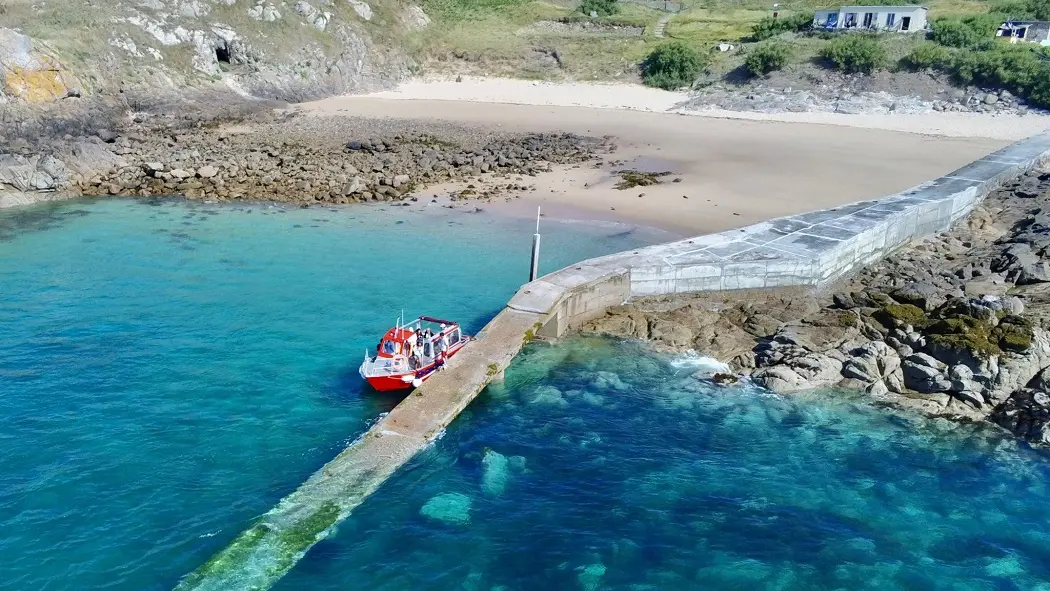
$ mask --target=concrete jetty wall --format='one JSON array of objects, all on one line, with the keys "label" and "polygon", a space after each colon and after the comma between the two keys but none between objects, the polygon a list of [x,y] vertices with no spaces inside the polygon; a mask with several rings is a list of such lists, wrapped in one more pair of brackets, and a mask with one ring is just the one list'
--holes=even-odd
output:
[{"label": "concrete jetty wall", "polygon": [[653,246],[584,261],[525,284],[470,345],[452,360],[447,370],[436,374],[357,440],[176,587],[180,590],[267,589],[288,572],[313,544],[322,539],[387,478],[440,434],[492,379],[499,376],[532,335],[557,337],[632,297],[696,291],[823,285],[916,239],[944,231],[1002,183],[1050,159],[1050,133],[1011,145],[941,178],[885,198],[772,220],[735,230]]},{"label": "concrete jetty wall", "polygon": [[507,305],[512,309],[547,315],[539,334],[556,337],[601,313],[618,292],[630,297],[692,292],[799,286],[821,286],[886,255],[911,241],[947,230],[953,222],[968,214],[983,198],[1001,184],[1050,159],[1050,134],[1042,134],[999,150],[945,176],[885,198],[776,219],[722,233],[691,238],[587,260],[525,284]]}]

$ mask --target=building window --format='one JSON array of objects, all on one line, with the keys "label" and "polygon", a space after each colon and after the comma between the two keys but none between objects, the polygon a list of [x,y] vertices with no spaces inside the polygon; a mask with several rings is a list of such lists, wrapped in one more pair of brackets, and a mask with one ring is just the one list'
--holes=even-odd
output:
[{"label": "building window", "polygon": [[1022,28],[1018,28],[1016,31],[1016,37],[1020,39],[1024,39],[1026,36],[1027,30],[1026,26]]},{"label": "building window", "polygon": [[844,23],[844,28],[851,28],[856,26],[857,22],[857,13],[846,13]]},{"label": "building window", "polygon": [[863,28],[871,28],[874,21],[875,13],[865,13],[863,20]]},{"label": "building window", "polygon": [[888,13],[886,17],[886,28],[892,28],[896,23],[896,17],[895,13]]},{"label": "building window", "polygon": [[902,17],[900,30],[903,31],[908,31],[910,28],[911,17]]}]

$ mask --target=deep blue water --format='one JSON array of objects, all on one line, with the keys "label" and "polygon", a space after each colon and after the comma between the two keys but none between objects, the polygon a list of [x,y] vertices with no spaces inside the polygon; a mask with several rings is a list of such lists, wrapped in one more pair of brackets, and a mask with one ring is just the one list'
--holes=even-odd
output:
[{"label": "deep blue water", "polygon": [[[785,399],[743,388],[722,389],[697,382],[690,364],[649,354],[636,345],[578,339],[555,347],[534,346],[509,369],[504,387],[492,388],[432,447],[357,510],[333,538],[321,542],[277,588],[282,589],[536,589],[1050,589],[1050,464],[1047,457],[981,426],[963,426],[876,409],[847,394],[819,393]],[[420,513],[432,498],[450,494],[469,500],[468,522]]]},{"label": "deep blue water", "polygon": [[[0,589],[169,589],[296,486],[397,400],[365,392],[354,370],[362,354],[401,311],[449,315],[476,330],[501,307],[526,274],[531,223],[476,214],[357,208],[338,211],[216,208],[174,203],[100,201],[0,213],[0,554]],[[651,354],[637,345],[581,338],[554,346],[534,346],[433,445],[387,483],[277,585],[281,590],[410,589],[1050,589],[1050,458],[987,429],[877,410],[848,395],[822,393],[783,399],[742,388],[718,389],[691,378],[694,363]],[[551,223],[544,229],[545,270],[655,239],[613,227]]]}]

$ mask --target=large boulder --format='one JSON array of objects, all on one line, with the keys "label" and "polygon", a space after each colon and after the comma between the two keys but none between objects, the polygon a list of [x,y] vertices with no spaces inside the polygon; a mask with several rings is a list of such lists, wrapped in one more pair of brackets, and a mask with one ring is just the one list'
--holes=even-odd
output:
[{"label": "large boulder", "polygon": [[1031,345],[1022,353],[1006,353],[995,359],[994,365],[990,364],[984,372],[996,403],[1015,390],[1025,387],[1030,387],[1029,383],[1045,368],[1050,365],[1050,333],[1036,326],[1032,331]]},{"label": "large boulder", "polygon": [[37,191],[48,192],[57,190],[70,179],[70,172],[62,162],[51,155],[27,157],[18,155],[0,154],[0,190],[6,185],[19,192],[28,192]]},{"label": "large boulder", "polygon": [[751,380],[757,385],[777,393],[789,393],[798,391],[829,387],[841,381],[841,373],[843,366],[843,361],[825,353],[808,353],[786,360],[781,364],[761,368],[752,373]]},{"label": "large boulder", "polygon": [[951,388],[951,382],[945,374],[947,368],[946,364],[924,353],[917,353],[906,358],[902,364],[904,386],[909,389],[921,393],[948,392]]},{"label": "large boulder", "polygon": [[892,294],[894,299],[904,304],[909,304],[928,312],[932,311],[944,303],[946,299],[944,291],[928,283],[923,283],[912,283],[906,286],[896,290]]},{"label": "large boulder", "polygon": [[866,391],[873,394],[881,394],[887,392],[899,393],[903,391],[903,376],[901,368],[901,360],[897,352],[884,341],[872,341],[850,352],[850,358],[844,363],[841,373],[844,378],[855,380],[867,384]]},{"label": "large boulder", "polygon": [[995,407],[988,419],[994,423],[1008,430],[1015,435],[1030,442],[1046,445],[1050,443],[1050,396],[1045,391],[1027,388],[1023,388],[1014,392],[1004,401]]},{"label": "large boulder", "polygon": [[1008,245],[992,263],[991,270],[997,273],[1003,273],[1008,280],[1019,285],[1023,285],[1050,281],[1050,264],[1033,251],[1032,246],[1027,243],[1016,242]]}]

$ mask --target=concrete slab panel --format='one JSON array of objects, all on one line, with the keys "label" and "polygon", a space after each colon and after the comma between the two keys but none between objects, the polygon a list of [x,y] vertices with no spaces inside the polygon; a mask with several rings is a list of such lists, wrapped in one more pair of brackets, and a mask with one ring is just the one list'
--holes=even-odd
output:
[{"label": "concrete slab panel", "polygon": [[812,224],[789,217],[787,218],[780,218],[770,221],[771,229],[788,234],[811,226]]},{"label": "concrete slab panel", "polygon": [[851,231],[833,226],[829,224],[819,224],[799,233],[801,235],[816,236],[841,241],[851,237],[856,233]]},{"label": "concrete slab panel", "polygon": [[718,247],[714,247],[706,249],[707,253],[718,259],[726,259],[732,256],[748,250],[754,249],[756,246],[743,241],[739,241],[726,244]]}]

